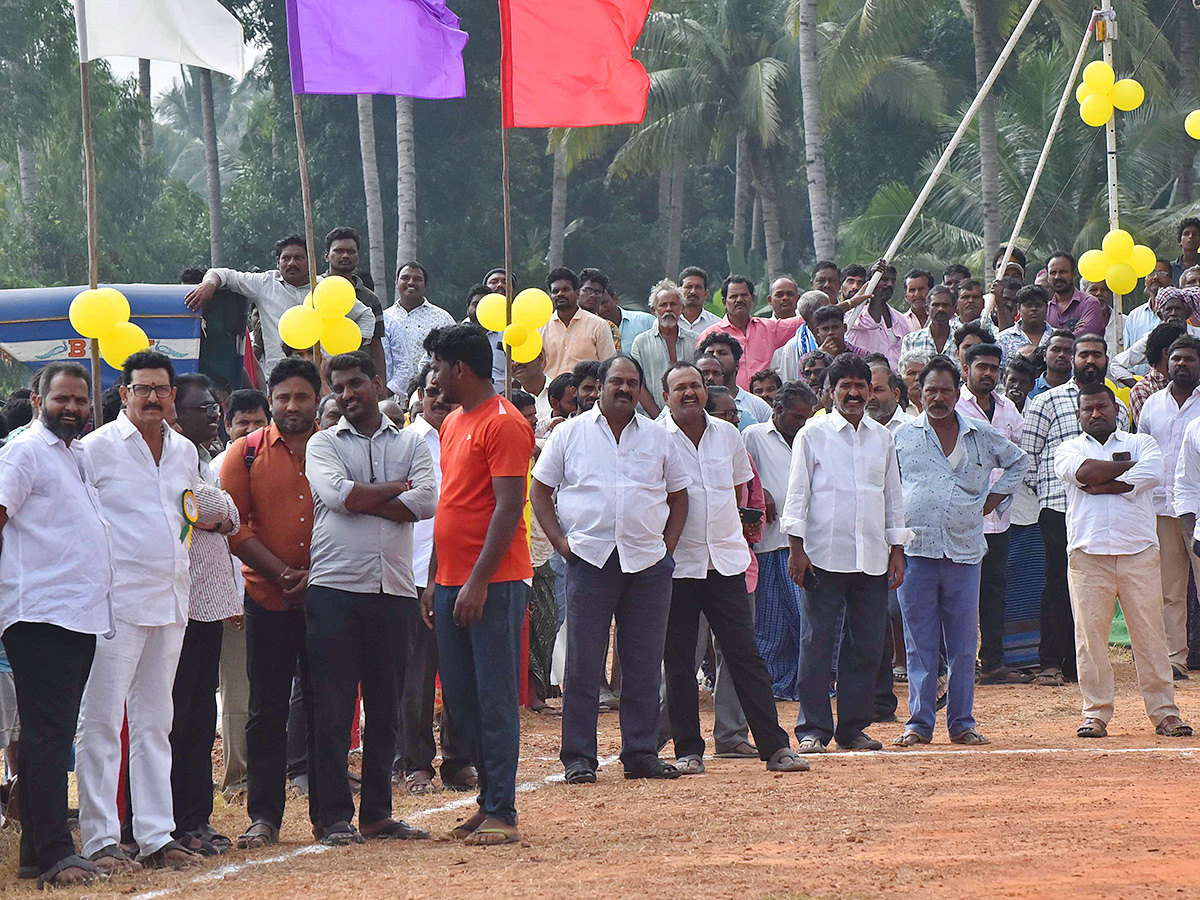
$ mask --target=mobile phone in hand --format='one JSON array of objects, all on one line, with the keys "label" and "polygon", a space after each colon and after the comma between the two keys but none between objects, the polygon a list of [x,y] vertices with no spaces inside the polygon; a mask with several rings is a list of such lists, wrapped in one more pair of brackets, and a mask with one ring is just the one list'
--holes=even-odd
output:
[{"label": "mobile phone in hand", "polygon": [[812,568],[808,568],[805,573],[802,585],[803,589],[811,591],[816,589],[820,586],[820,582]]},{"label": "mobile phone in hand", "polygon": [[1122,462],[1131,461],[1131,453],[1127,451],[1120,452],[1114,452],[1112,455],[1112,461]]},{"label": "mobile phone in hand", "polygon": [[739,507],[739,512],[741,520],[744,524],[751,525],[759,523],[762,519],[764,514],[762,510],[755,508]]}]

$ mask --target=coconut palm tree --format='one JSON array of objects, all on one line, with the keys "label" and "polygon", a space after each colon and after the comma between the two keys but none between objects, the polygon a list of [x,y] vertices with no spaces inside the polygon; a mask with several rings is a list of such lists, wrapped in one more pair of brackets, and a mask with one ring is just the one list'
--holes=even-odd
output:
[{"label": "coconut palm tree", "polygon": [[413,98],[398,96],[395,98],[396,120],[398,233],[397,240],[397,263],[415,259],[417,250],[416,172],[413,109]]},{"label": "coconut palm tree", "polygon": [[212,71],[207,69],[200,69],[199,73],[207,200],[209,213],[210,233],[210,258],[212,266],[221,266],[223,259],[222,246],[221,187],[213,93]]},{"label": "coconut palm tree", "polygon": [[384,223],[382,199],[375,138],[373,97],[369,95],[357,95],[357,108],[368,232],[369,264],[376,291],[382,303],[386,305],[389,292],[386,271],[384,245]]}]

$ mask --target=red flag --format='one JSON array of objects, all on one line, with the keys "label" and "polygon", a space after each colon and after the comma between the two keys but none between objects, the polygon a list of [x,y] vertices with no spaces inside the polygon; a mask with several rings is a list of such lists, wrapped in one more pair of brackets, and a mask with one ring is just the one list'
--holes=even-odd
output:
[{"label": "red flag", "polygon": [[631,52],[643,28],[652,0],[499,0],[502,38],[502,85],[505,127],[580,127],[641,122],[645,114],[650,80],[642,64],[632,58]]}]

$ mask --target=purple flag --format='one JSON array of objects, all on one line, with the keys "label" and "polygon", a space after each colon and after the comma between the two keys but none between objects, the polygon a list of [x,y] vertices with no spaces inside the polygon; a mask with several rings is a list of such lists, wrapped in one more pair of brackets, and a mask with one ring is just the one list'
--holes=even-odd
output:
[{"label": "purple flag", "polygon": [[386,94],[428,99],[460,98],[466,94],[462,54],[469,36],[459,28],[459,19],[446,5],[445,0],[356,0],[352,5],[343,0],[287,0],[287,17],[292,85],[295,94]]}]

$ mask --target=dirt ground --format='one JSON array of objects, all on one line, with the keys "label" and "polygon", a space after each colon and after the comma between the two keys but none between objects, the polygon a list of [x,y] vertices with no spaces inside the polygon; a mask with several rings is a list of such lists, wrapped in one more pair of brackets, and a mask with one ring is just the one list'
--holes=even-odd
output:
[{"label": "dirt ground", "polygon": [[[1077,687],[990,686],[977,689],[976,716],[993,743],[986,749],[951,748],[942,729],[930,747],[811,757],[810,773],[772,776],[754,761],[707,760],[708,773],[671,782],[625,782],[618,763],[601,767],[598,785],[570,787],[548,778],[562,773],[557,760],[558,720],[523,712],[522,766],[519,773],[522,844],[496,848],[471,848],[435,841],[379,843],[344,849],[313,848],[302,801],[291,797],[281,845],[252,853],[235,851],[182,873],[142,873],[59,896],[191,897],[284,900],[291,898],[521,898],[701,897],[746,900],[901,897],[1098,898],[1194,897],[1200,890],[1200,739],[1171,740],[1154,736],[1138,695],[1128,654],[1117,654],[1118,711],[1106,740],[1085,742],[1073,737],[1080,707]],[[447,792],[416,799],[396,792],[396,813],[438,833],[470,814],[472,798]],[[1178,696],[1185,720],[1200,725],[1200,672],[1178,685]],[[234,837],[247,825],[244,806],[222,804],[213,819],[217,828]],[[617,713],[600,719],[600,756],[615,756],[619,747]],[[0,891],[32,891],[32,883],[14,880],[11,862]],[[901,725],[875,725],[871,733],[887,745]],[[780,703],[780,718],[789,732],[797,705]],[[701,706],[711,741],[711,702]]]}]

